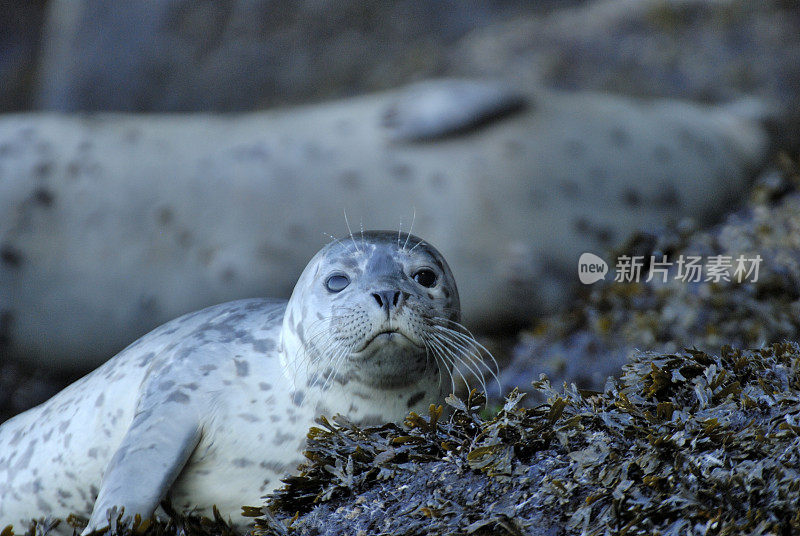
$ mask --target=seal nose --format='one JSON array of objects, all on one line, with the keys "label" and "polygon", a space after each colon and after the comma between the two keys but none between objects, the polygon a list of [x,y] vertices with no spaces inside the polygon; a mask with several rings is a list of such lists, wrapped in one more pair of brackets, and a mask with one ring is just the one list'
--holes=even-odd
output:
[{"label": "seal nose", "polygon": [[390,310],[398,308],[403,303],[404,299],[403,293],[396,290],[384,290],[382,291],[374,292],[372,295],[379,307],[389,313]]}]

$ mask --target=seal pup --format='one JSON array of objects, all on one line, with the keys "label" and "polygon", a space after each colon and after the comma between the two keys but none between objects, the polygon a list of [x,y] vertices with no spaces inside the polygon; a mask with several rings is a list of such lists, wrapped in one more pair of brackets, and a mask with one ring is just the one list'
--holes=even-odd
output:
[{"label": "seal pup", "polygon": [[23,524],[42,515],[64,518],[71,513],[90,517],[86,533],[106,527],[109,508],[124,507],[126,516],[150,517],[166,495],[178,510],[209,514],[214,504],[239,527],[248,522],[239,514],[242,505],[255,504],[301,462],[306,433],[317,415],[342,414],[361,424],[402,420],[410,411],[423,412],[453,385],[451,371],[456,365],[479,372],[487,367],[480,356],[485,350],[460,327],[460,299],[453,275],[441,253],[414,235],[393,231],[371,231],[330,243],[314,256],[302,273],[289,300],[251,299],[222,304],[180,317],[142,337],[104,365],[39,406],[0,425],[0,524]]},{"label": "seal pup", "polygon": [[642,101],[588,93],[566,93],[463,80],[437,80],[386,93],[315,105],[232,116],[200,114],[150,116],[113,114],[78,117],[50,114],[0,116],[0,333],[11,358],[50,369],[71,370],[95,367],[138,337],[170,319],[211,304],[251,296],[289,297],[295,276],[322,244],[316,229],[337,229],[342,208],[361,217],[372,228],[391,228],[416,206],[416,232],[437,244],[455,272],[462,290],[464,323],[473,330],[511,330],[568,302],[576,277],[574,266],[582,252],[602,252],[623,242],[631,232],[652,230],[687,215],[707,224],[741,198],[751,172],[767,153],[767,134],[757,120],[729,109],[673,100]]}]

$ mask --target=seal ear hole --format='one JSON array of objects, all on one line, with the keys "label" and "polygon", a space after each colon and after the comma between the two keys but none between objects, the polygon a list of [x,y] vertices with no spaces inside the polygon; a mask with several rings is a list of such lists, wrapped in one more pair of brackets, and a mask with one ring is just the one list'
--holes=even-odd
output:
[{"label": "seal ear hole", "polygon": [[332,275],[328,277],[325,284],[327,289],[331,292],[339,292],[348,286],[350,282],[349,278],[346,275],[339,273]]},{"label": "seal ear hole", "polygon": [[438,279],[436,275],[431,269],[424,268],[415,272],[412,277],[419,284],[426,288],[430,288],[436,285]]}]

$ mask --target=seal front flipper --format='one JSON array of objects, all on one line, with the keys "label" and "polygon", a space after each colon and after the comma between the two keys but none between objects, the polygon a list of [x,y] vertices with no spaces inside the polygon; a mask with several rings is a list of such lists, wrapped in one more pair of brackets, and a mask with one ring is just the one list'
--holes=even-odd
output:
[{"label": "seal front flipper", "polygon": [[155,401],[152,396],[146,395],[123,440],[107,467],[88,525],[82,534],[86,535],[108,527],[108,511],[115,506],[124,508],[125,520],[132,520],[137,513],[144,519],[151,517],[193,452],[201,437],[201,428],[195,412],[189,410],[186,404],[175,395],[176,391],[161,401]]},{"label": "seal front flipper", "polygon": [[526,98],[502,83],[494,82],[449,79],[418,82],[400,91],[395,99],[384,112],[382,122],[390,138],[396,141],[421,141],[459,134],[505,117],[510,114],[522,110],[526,105]]}]

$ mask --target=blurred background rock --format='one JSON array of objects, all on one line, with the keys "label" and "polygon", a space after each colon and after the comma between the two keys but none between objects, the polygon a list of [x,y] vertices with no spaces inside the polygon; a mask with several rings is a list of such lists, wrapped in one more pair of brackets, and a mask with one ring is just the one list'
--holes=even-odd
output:
[{"label": "blurred background rock", "polygon": [[796,106],[800,79],[800,10],[793,0],[704,0],[569,0],[411,1],[361,2],[356,0],[284,2],[274,0],[218,1],[156,0],[150,2],[79,0],[22,1],[4,0],[0,5],[0,110],[123,111],[239,111],[346,96],[393,87],[418,79],[447,75],[490,76],[569,89],[595,89],[640,96],[668,96],[711,101],[728,100],[745,94],[766,97]]}]

